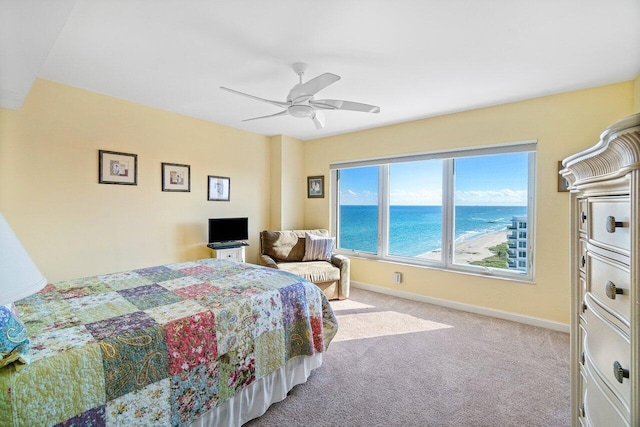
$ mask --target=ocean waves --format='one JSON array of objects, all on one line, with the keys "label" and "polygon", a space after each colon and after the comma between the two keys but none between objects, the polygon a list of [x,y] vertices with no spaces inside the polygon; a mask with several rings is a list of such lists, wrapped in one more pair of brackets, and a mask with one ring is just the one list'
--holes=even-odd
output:
[{"label": "ocean waves", "polygon": [[[417,256],[442,247],[442,210],[440,206],[391,206],[389,218],[389,254],[400,256]],[[513,216],[526,215],[526,206],[457,206],[455,212],[455,242],[458,243],[506,229],[510,224]],[[340,207],[340,248],[366,252],[376,253],[378,245],[378,206],[344,205]]]}]

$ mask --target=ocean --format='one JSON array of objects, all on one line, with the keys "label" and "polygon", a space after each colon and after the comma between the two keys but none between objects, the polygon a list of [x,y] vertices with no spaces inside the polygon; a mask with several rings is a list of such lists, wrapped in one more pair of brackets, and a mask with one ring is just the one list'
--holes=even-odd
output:
[{"label": "ocean", "polygon": [[[441,248],[441,206],[390,206],[390,231],[389,254],[399,256],[415,256]],[[527,215],[527,206],[457,206],[455,213],[455,238],[458,242],[505,229],[511,222],[512,216]],[[340,248],[376,253],[377,249],[377,215],[378,207],[373,205],[341,205],[340,236]]]}]

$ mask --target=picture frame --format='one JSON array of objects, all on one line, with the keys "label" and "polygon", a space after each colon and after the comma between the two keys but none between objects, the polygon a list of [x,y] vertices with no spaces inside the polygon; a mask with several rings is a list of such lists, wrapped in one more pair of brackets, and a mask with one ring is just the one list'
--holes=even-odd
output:
[{"label": "picture frame", "polygon": [[307,198],[324,198],[324,176],[307,176]]},{"label": "picture frame", "polygon": [[132,185],[137,185],[137,155],[135,154],[103,150],[99,150],[98,155],[98,184],[105,184]]},{"label": "picture frame", "polygon": [[190,192],[190,165],[170,163],[165,163],[161,163],[162,181],[162,191],[169,192]]},{"label": "picture frame", "polygon": [[208,182],[207,195],[209,201],[230,201],[230,177],[214,176],[208,176]]},{"label": "picture frame", "polygon": [[569,192],[569,183],[559,172],[564,168],[562,164],[562,161],[558,161],[558,187],[557,191],[560,192]]}]

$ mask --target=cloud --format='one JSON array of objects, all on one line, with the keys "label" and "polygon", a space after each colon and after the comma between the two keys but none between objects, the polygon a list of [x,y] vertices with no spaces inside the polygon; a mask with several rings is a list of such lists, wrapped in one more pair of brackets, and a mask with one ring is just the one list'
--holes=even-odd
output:
[{"label": "cloud", "polygon": [[503,189],[501,190],[475,191],[456,191],[455,196],[457,205],[482,205],[505,206],[523,206],[527,205],[527,190],[521,190]]},{"label": "cloud", "polygon": [[378,197],[377,193],[369,191],[356,192],[352,190],[348,189],[341,192],[340,195],[340,204],[345,205],[377,205],[378,201]]},{"label": "cloud", "polygon": [[[472,206],[523,206],[527,205],[527,191],[523,190],[501,189],[503,190],[492,190],[482,191],[478,190],[470,191],[456,191],[455,196],[455,201],[456,205]],[[442,201],[442,191],[423,189],[414,191],[397,189],[392,191],[390,195],[390,203],[395,206],[402,205],[441,205]],[[340,193],[340,203],[343,205],[377,205],[378,201],[378,197],[377,193],[368,191],[356,192],[349,189]]]},{"label": "cloud", "polygon": [[432,190],[430,189],[422,189],[415,191],[396,189],[391,192],[390,197],[390,201],[391,205],[440,205],[442,202],[442,193],[441,189]]}]

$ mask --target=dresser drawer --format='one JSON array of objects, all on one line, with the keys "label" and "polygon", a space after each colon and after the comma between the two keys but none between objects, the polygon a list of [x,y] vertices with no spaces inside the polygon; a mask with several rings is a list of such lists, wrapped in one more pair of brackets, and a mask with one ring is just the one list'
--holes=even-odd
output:
[{"label": "dresser drawer", "polygon": [[577,219],[578,223],[578,230],[582,233],[587,233],[588,227],[588,220],[587,211],[588,205],[586,199],[579,199],[578,202],[579,210]]},{"label": "dresser drawer", "polygon": [[589,275],[587,281],[587,292],[592,293],[595,300],[608,310],[620,318],[627,327],[630,326],[630,296],[629,292],[630,288],[630,272],[627,266],[615,262],[591,253],[587,255]]},{"label": "dresser drawer", "polygon": [[578,244],[579,248],[579,257],[578,264],[579,268],[583,273],[587,271],[587,245],[585,240],[581,239],[580,239]]},{"label": "dresser drawer", "polygon": [[584,419],[585,415],[585,410],[586,406],[585,402],[586,392],[586,371],[584,366],[580,366],[579,373],[577,376],[578,384],[578,388],[579,398],[577,408],[578,413],[577,414],[578,418]]},{"label": "dresser drawer", "polygon": [[596,427],[602,426],[613,427],[629,427],[628,415],[622,406],[620,401],[616,397],[592,370],[588,359],[584,371],[584,410],[581,409],[581,414],[586,421],[583,425],[588,425]]},{"label": "dresser drawer", "polygon": [[619,250],[626,254],[629,254],[630,244],[630,205],[628,197],[622,197],[610,198],[602,197],[589,199],[589,210],[590,214],[588,220],[589,238],[592,243],[610,249]]},{"label": "dresser drawer", "polygon": [[586,300],[587,306],[586,316],[587,328],[585,340],[585,353],[587,364],[592,363],[594,372],[599,375],[620,399],[628,410],[630,402],[630,383],[629,378],[624,378],[619,383],[614,374],[614,364],[618,362],[623,369],[630,369],[630,342],[628,336],[608,321],[606,313],[599,309],[592,299],[591,294],[587,294]]},{"label": "dresser drawer", "polygon": [[[587,290],[586,279],[582,276],[579,277],[580,295],[580,301],[584,303],[586,295]],[[584,310],[580,309],[579,314],[583,317]]]},{"label": "dresser drawer", "polygon": [[585,355],[584,350],[585,346],[585,342],[586,332],[584,322],[581,322],[578,328],[577,328],[579,335],[578,340],[579,344],[579,348],[577,350],[580,355],[580,364],[584,366]]}]

